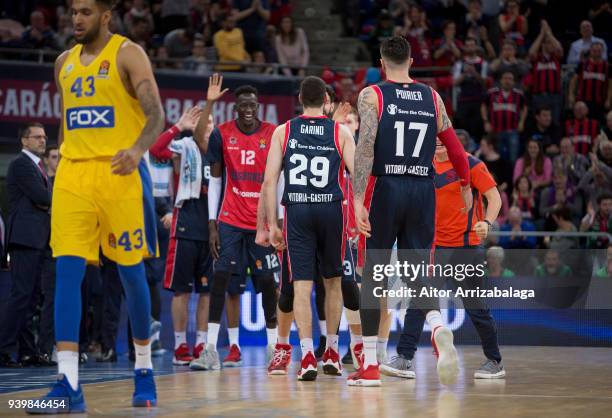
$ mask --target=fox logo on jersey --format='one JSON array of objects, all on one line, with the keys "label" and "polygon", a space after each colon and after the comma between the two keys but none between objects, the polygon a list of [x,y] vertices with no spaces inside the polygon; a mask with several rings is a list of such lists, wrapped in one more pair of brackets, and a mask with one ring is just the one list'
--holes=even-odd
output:
[{"label": "fox logo on jersey", "polygon": [[387,107],[387,112],[391,115],[395,115],[397,112],[397,106],[394,104],[389,104]]},{"label": "fox logo on jersey", "polygon": [[289,140],[289,144],[288,144],[291,149],[295,149],[297,145],[298,141],[296,140],[298,139],[292,138]]},{"label": "fox logo on jersey", "polygon": [[67,126],[68,130],[90,128],[113,128],[115,125],[114,108],[110,106],[86,106],[67,109],[66,114]]}]

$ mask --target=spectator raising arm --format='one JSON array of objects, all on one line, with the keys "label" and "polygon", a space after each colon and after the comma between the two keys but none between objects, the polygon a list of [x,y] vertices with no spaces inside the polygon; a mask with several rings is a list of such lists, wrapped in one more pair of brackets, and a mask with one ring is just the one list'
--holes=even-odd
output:
[{"label": "spectator raising arm", "polygon": [[170,142],[178,136],[182,131],[193,131],[197,124],[201,114],[201,111],[196,105],[183,113],[176,124],[162,133],[151,147],[150,150],[151,155],[158,159],[168,159],[172,158],[172,153],[168,148]]}]

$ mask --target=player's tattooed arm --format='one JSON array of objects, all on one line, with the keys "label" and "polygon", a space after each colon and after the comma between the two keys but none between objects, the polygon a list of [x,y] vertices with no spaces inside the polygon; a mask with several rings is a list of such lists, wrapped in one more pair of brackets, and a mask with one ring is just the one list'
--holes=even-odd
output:
[{"label": "player's tattooed arm", "polygon": [[140,81],[135,87],[136,94],[146,119],[145,125],[135,145],[144,153],[149,149],[163,129],[164,125],[164,113],[156,84],[153,78],[147,78]]},{"label": "player's tattooed arm", "polygon": [[117,61],[124,87],[134,97],[138,99],[142,110],[146,118],[145,124],[139,136],[133,146],[126,150],[121,150],[113,157],[111,164],[114,174],[127,175],[133,172],[137,167],[143,155],[156,140],[163,129],[165,122],[165,118],[157,85],[155,80],[150,62],[144,50],[138,45],[129,41],[123,44],[119,50]]},{"label": "player's tattooed arm", "polygon": [[353,183],[354,196],[356,201],[363,202],[365,192],[369,178],[371,174],[374,158],[374,146],[376,138],[379,120],[378,116],[377,99],[376,94],[372,88],[365,88],[360,94],[358,100],[358,109],[360,121],[359,141],[358,141],[355,152]]},{"label": "player's tattooed arm", "polygon": [[[56,87],[61,99],[63,90],[62,89],[59,81],[60,77],[60,72],[69,54],[69,51],[64,51],[56,60],[54,70],[54,76]],[[58,136],[58,146],[61,146],[63,139],[63,101],[64,100],[60,100],[60,120]]]},{"label": "player's tattooed arm", "polygon": [[438,122],[437,120],[438,128],[438,133],[442,132],[451,127],[452,127],[452,123],[448,115],[443,101],[441,97],[438,93],[434,91],[435,95],[438,112]]}]

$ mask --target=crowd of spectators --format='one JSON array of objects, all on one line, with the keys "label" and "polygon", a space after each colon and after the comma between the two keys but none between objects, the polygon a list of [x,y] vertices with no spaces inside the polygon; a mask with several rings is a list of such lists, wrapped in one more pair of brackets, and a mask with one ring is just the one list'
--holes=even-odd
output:
[{"label": "crowd of spectators", "polygon": [[[322,71],[322,78],[333,87],[338,100],[355,104],[362,86],[379,82],[384,76],[380,70],[378,46],[382,40],[393,35],[404,36],[411,43],[414,74],[440,91],[467,150],[483,159],[498,182],[504,204],[499,224],[508,228],[511,208],[518,207],[522,222],[531,222],[535,229],[555,230],[560,226],[553,220],[555,209],[568,208],[572,224],[582,231],[608,231],[608,226],[596,221],[602,196],[612,195],[612,97],[607,42],[611,39],[612,9],[607,0],[586,0],[568,7],[559,0],[336,0],[330,3],[331,11],[341,14],[345,35],[361,38],[370,51],[373,66],[350,72]],[[112,30],[126,35],[148,50],[158,68],[180,68],[201,73],[216,71],[244,71],[254,74],[269,74],[275,71],[269,63],[283,63],[281,74],[303,76],[310,56],[306,32],[294,24],[290,0],[122,0],[113,11]],[[53,49],[67,48],[73,44],[68,0],[34,1],[36,7],[7,7],[0,22],[2,46]],[[29,23],[19,31],[20,22]],[[535,245],[548,245],[541,240]]]},{"label": "crowd of spectators", "polygon": [[343,15],[345,36],[359,37],[370,51],[373,67],[350,74],[323,73],[323,77],[338,87],[353,82],[356,90],[381,79],[379,45],[382,40],[391,36],[404,36],[411,45],[414,77],[437,88],[453,115],[454,126],[467,138],[463,141],[467,150],[482,159],[498,182],[504,205],[496,227],[511,234],[491,243],[507,249],[551,248],[557,250],[580,248],[606,248],[609,244],[606,238],[584,240],[555,238],[546,239],[520,235],[518,231],[607,232],[611,230],[609,202],[612,202],[612,110],[612,90],[607,43],[612,39],[612,9],[609,1],[597,0],[567,3],[555,0],[421,0],[336,0],[333,10],[339,13],[356,6],[359,12]]},{"label": "crowd of spectators", "polygon": [[[114,9],[110,26],[111,31],[127,36],[146,50],[157,68],[172,68],[203,72],[212,70],[210,62],[221,61],[238,62],[233,65],[219,65],[217,69],[225,71],[247,71],[257,73],[271,73],[271,67],[265,64],[278,63],[288,65],[280,72],[287,75],[304,73],[304,67],[309,64],[309,52],[306,32],[295,26],[291,17],[292,7],[290,0],[118,0]],[[34,7],[6,7],[0,20],[0,48],[21,48],[59,51],[72,47],[75,43],[72,33],[72,22],[70,12],[70,0],[33,0]],[[245,63],[257,63],[250,66]],[[26,53],[21,58],[28,58]]]}]

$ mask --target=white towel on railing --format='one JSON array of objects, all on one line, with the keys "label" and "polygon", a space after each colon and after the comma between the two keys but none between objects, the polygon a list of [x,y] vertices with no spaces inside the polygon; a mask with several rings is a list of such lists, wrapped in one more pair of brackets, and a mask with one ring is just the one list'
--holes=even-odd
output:
[{"label": "white towel on railing", "polygon": [[180,172],[177,193],[176,191],[175,207],[182,207],[183,202],[190,199],[199,198],[201,189],[202,179],[202,160],[200,150],[192,137],[185,137],[178,140],[174,140],[170,143],[169,148],[172,152],[180,155]]}]

